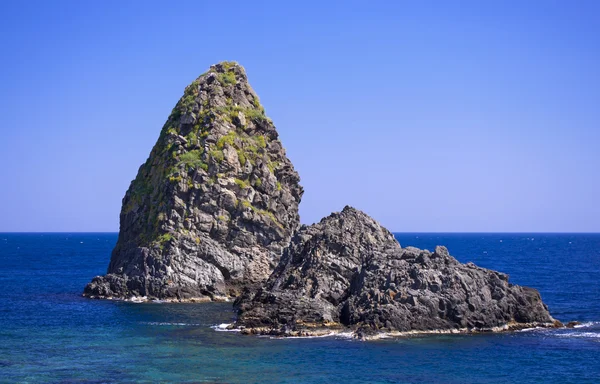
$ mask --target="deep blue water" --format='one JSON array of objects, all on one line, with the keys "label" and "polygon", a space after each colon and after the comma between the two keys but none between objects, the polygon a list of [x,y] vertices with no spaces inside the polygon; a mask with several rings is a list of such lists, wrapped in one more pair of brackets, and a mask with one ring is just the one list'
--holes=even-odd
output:
[{"label": "deep blue water", "polygon": [[554,316],[562,321],[576,320],[584,322],[584,327],[568,330],[540,330],[503,334],[432,336],[364,342],[340,338],[284,339],[244,336],[231,332],[217,332],[210,326],[231,322],[234,314],[229,303],[189,304],[144,304],[87,300],[80,296],[84,285],[94,276],[105,272],[117,234],[0,234],[0,382],[127,382],[318,383],[594,383],[600,382],[600,234],[397,234],[400,244],[432,249],[438,244],[446,245],[454,256],[463,262],[472,261],[479,265],[509,273],[512,282],[538,288]]}]

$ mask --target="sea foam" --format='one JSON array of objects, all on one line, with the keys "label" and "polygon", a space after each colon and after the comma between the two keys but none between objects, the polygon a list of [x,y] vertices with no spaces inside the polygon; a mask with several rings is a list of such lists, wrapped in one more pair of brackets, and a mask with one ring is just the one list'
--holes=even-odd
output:
[{"label": "sea foam", "polygon": [[234,324],[232,323],[222,323],[220,324],[211,326],[212,329],[219,332],[240,332],[240,329],[234,328],[228,328]]}]

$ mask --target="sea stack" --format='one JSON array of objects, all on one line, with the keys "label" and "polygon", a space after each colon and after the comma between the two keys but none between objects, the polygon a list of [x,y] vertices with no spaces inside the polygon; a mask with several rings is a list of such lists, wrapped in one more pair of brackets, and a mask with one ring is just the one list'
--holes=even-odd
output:
[{"label": "sea stack", "polygon": [[314,225],[302,227],[295,235],[277,267],[262,289],[246,292],[234,303],[238,309],[237,325],[246,333],[286,336],[316,335],[349,330],[364,338],[381,333],[426,332],[457,332],[505,330],[529,326],[553,326],[556,322],[550,315],[537,290],[510,284],[506,274],[478,267],[471,263],[462,264],[450,255],[445,247],[439,246],[432,252],[411,247],[402,248],[391,233],[363,212],[347,206],[340,212],[332,214]]},{"label": "sea stack", "polygon": [[224,62],[214,66],[188,86],[166,122],[154,147],[125,194],[120,217],[120,232],[106,275],[96,277],[84,288],[84,296],[92,298],[186,301],[224,300],[234,297],[238,315],[236,326],[245,333],[290,336],[349,331],[360,337],[372,337],[381,333],[495,331],[534,326],[552,326],[558,324],[550,315],[537,290],[510,284],[506,274],[459,262],[441,245],[432,252],[411,247],[402,248],[393,235],[365,213],[348,206],[313,225],[300,227],[298,209],[303,192],[298,174],[286,155],[275,128],[248,82],[244,69],[236,63]]},{"label": "sea stack", "polygon": [[184,301],[222,300],[236,295],[244,288],[257,286],[269,276],[299,225],[298,206],[303,193],[298,174],[286,154],[273,123],[266,115],[258,97],[249,85],[244,68],[233,62],[223,62],[214,66],[190,84],[168,118],[148,159],[140,168],[123,199],[118,241],[113,251],[107,275],[95,277],[85,288],[84,295],[93,298],[113,298],[122,299],[139,298]]}]

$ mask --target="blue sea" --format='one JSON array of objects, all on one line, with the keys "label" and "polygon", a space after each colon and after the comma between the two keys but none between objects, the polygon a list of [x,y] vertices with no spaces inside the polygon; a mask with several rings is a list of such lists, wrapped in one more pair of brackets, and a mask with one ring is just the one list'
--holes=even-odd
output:
[{"label": "blue sea", "polygon": [[558,330],[535,330],[498,334],[426,336],[364,342],[342,337],[279,339],[249,336],[219,330],[219,325],[232,322],[235,315],[229,303],[188,304],[140,303],[89,300],[81,297],[82,288],[94,276],[105,272],[117,234],[79,233],[0,234],[0,382],[89,383],[166,382],[213,383],[595,383],[600,383],[600,234],[397,234],[400,244],[433,250],[437,244],[446,245],[457,259],[508,273],[513,283],[531,286],[539,289],[553,316],[564,322],[574,320],[583,323],[578,328]]}]

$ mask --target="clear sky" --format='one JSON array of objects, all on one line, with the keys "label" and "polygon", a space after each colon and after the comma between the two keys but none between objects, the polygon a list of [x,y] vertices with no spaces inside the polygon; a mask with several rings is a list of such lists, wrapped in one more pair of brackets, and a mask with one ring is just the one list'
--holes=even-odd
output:
[{"label": "clear sky", "polygon": [[224,60],[236,60],[246,68],[251,83],[277,127],[288,154],[300,174],[305,191],[300,210],[302,223],[310,224],[348,204],[365,211],[393,231],[600,231],[600,40],[600,1],[285,1],[6,1],[0,2],[0,46],[3,53],[0,65],[0,231],[117,231],[121,199],[139,167],[147,157],[166,118],[187,85],[212,64]]}]

